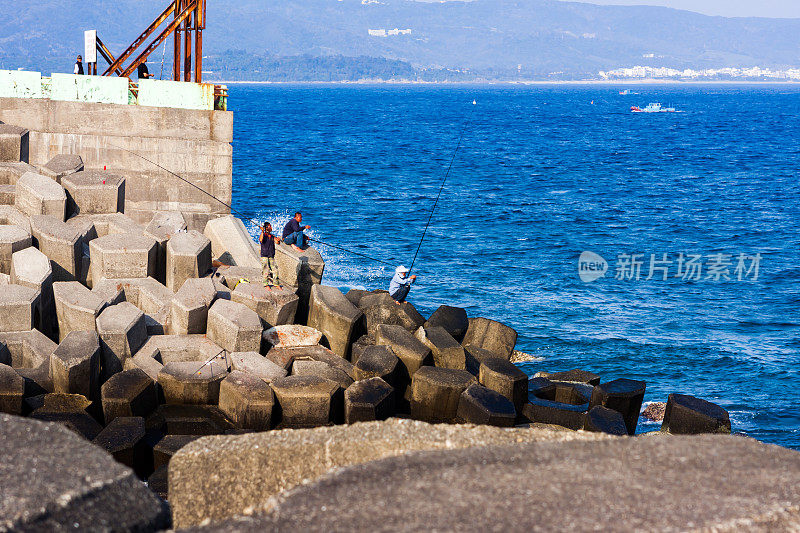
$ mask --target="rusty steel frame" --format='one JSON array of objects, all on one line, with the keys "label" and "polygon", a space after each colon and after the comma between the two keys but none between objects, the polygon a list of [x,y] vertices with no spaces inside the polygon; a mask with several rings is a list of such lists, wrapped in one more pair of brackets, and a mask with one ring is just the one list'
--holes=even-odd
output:
[{"label": "rusty steel frame", "polygon": [[[110,64],[108,65],[113,65],[116,60],[111,52],[102,41],[99,37],[96,37],[96,48],[100,55]],[[118,75],[122,73],[122,69],[118,66],[115,70],[115,73]]]}]

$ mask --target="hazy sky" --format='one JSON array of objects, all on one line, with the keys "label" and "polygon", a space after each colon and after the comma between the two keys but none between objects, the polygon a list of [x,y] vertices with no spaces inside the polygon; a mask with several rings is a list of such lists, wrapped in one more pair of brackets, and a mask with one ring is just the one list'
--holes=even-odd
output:
[{"label": "hazy sky", "polygon": [[717,15],[733,17],[740,16],[754,16],[788,18],[800,18],[800,0],[570,0],[596,4],[635,5],[657,5],[698,12],[710,15]]}]

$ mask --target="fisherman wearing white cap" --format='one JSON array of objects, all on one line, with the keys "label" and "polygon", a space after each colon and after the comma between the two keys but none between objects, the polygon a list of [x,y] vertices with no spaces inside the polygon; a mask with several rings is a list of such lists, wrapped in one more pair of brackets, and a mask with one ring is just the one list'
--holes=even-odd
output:
[{"label": "fisherman wearing white cap", "polygon": [[396,268],[395,273],[389,284],[389,293],[398,305],[402,303],[409,293],[411,284],[416,280],[416,274],[406,278],[409,271],[409,269],[402,265],[401,265]]}]

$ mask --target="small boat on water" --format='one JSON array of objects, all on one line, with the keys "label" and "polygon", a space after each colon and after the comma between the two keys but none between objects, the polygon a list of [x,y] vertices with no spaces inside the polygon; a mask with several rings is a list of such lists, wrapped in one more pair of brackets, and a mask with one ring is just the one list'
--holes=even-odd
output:
[{"label": "small boat on water", "polygon": [[649,103],[645,108],[641,108],[638,106],[631,106],[631,112],[638,113],[673,113],[677,110],[673,107],[664,107],[659,103]]},{"label": "small boat on water", "polygon": [[626,89],[625,90],[621,90],[619,91],[619,95],[634,95],[639,94],[631,91],[632,90]]}]

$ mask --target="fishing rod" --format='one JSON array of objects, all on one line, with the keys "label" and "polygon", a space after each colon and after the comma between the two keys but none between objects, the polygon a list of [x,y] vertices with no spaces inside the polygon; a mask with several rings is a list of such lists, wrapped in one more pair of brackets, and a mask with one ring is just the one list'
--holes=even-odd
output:
[{"label": "fishing rod", "polygon": [[[200,374],[200,373],[204,367],[210,364],[212,364],[215,359],[219,358],[220,354],[225,353],[224,359],[227,364],[227,354],[223,348],[222,350],[207,360],[200,366],[195,373],[196,374]],[[213,373],[213,368],[212,370],[212,375]]]},{"label": "fishing rod", "polygon": [[420,250],[440,198],[447,179],[450,173],[460,147],[465,133],[477,103],[474,99],[472,103],[473,107],[469,116],[462,127],[460,135],[457,144],[446,172],[443,178],[436,198],[417,248],[407,275],[409,275],[413,269],[416,259]]},{"label": "fishing rod", "polygon": [[[176,173],[141,155],[135,152],[122,147],[111,144],[112,147],[119,149],[138,157],[150,163],[184,182],[205,194],[228,208],[233,212],[239,215],[242,220],[245,220],[257,227],[261,228],[261,223],[257,220],[236,209],[230,204],[222,200],[216,196],[184,178]],[[393,266],[393,264],[371,256],[364,254],[342,247],[321,241],[321,240],[313,238],[307,236],[310,240],[329,247],[338,249],[354,255],[357,255],[386,265]]]}]

